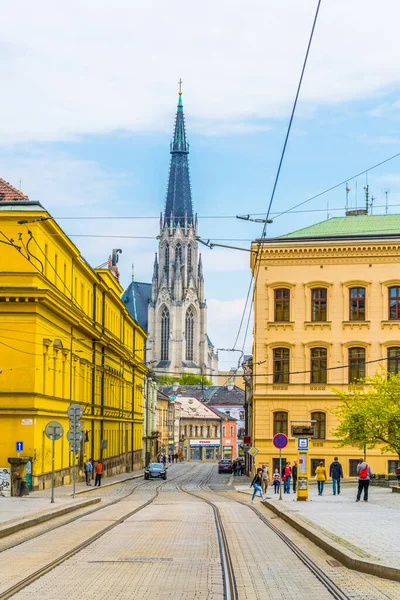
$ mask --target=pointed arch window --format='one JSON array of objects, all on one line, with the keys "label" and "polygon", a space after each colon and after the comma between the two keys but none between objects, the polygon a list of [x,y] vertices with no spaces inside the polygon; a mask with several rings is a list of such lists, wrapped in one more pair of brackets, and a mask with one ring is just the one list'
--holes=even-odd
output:
[{"label": "pointed arch window", "polygon": [[179,260],[182,264],[182,246],[179,242],[176,244],[175,251],[175,258],[176,262]]},{"label": "pointed arch window", "polygon": [[187,248],[187,272],[188,280],[192,272],[192,246],[189,244]]},{"label": "pointed arch window", "polygon": [[170,250],[168,242],[165,247],[165,267],[164,267],[166,275],[167,280],[167,284],[169,281],[169,275],[170,255]]},{"label": "pointed arch window", "polygon": [[194,310],[191,305],[186,312],[185,327],[186,351],[186,361],[193,361],[194,359]]},{"label": "pointed arch window", "polygon": [[170,315],[168,310],[166,306],[163,306],[161,313],[161,360],[169,360],[169,348],[170,326]]}]

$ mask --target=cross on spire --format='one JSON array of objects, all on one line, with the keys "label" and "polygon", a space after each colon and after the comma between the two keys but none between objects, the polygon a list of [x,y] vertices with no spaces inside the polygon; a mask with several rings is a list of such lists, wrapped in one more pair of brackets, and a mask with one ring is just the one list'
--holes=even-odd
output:
[{"label": "cross on spire", "polygon": [[178,82],[179,88],[179,95],[183,94],[182,93],[181,87],[183,82],[181,78],[180,79]]}]

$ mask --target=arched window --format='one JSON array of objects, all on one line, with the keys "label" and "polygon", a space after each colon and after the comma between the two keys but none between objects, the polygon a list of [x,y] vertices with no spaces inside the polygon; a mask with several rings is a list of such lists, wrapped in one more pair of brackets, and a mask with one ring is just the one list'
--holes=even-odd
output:
[{"label": "arched window", "polygon": [[361,347],[354,347],[349,349],[349,383],[356,383],[360,380],[364,379],[366,374],[365,371],[365,348]]},{"label": "arched window", "polygon": [[387,352],[388,362],[387,369],[390,373],[397,374],[400,372],[400,347],[390,347],[392,348],[388,348]]},{"label": "arched window", "polygon": [[189,281],[190,274],[192,273],[192,246],[189,244],[187,248],[187,275]]},{"label": "arched window", "polygon": [[278,433],[282,433],[286,435],[288,434],[288,413],[283,411],[273,412],[273,431],[274,435]]},{"label": "arched window", "polygon": [[327,348],[311,348],[311,374],[310,383],[314,384],[317,383],[327,383]]},{"label": "arched window", "polygon": [[286,322],[290,321],[290,289],[283,288],[274,290],[274,297],[275,311],[274,318],[275,322]]},{"label": "arched window", "polygon": [[175,261],[177,262],[179,257],[179,259],[182,264],[182,247],[180,243],[179,242],[176,244],[175,251]]},{"label": "arched window", "polygon": [[290,350],[286,348],[275,348],[273,351],[273,383],[289,383]]},{"label": "arched window", "polygon": [[323,412],[315,412],[311,414],[311,419],[317,421],[313,424],[314,426],[314,439],[326,439],[326,414]]},{"label": "arched window", "polygon": [[186,352],[186,361],[194,361],[194,311],[191,305],[186,312],[185,327]]},{"label": "arched window", "polygon": [[165,267],[164,267],[166,275],[167,280],[167,284],[169,281],[169,273],[170,257],[170,253],[169,244],[167,243],[165,247]]},{"label": "arched window", "polygon": [[163,306],[161,314],[161,360],[169,360],[169,348],[170,326],[170,317],[169,312],[166,306]]}]

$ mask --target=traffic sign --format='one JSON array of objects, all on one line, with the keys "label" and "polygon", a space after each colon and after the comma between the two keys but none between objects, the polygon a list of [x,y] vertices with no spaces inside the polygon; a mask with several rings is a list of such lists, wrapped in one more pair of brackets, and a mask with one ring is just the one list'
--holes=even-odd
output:
[{"label": "traffic sign", "polygon": [[307,451],[309,448],[309,438],[307,437],[299,437],[298,440],[298,450],[301,451]]},{"label": "traffic sign", "polygon": [[45,435],[51,440],[59,440],[63,435],[64,431],[62,426],[59,422],[53,421],[47,424],[45,428]]},{"label": "traffic sign", "polygon": [[247,450],[248,454],[252,455],[253,457],[257,455],[259,451],[256,447],[253,446]]},{"label": "traffic sign", "polygon": [[21,441],[17,441],[16,444],[16,452],[22,452],[24,447],[24,443]]},{"label": "traffic sign", "polygon": [[71,404],[68,408],[67,413],[71,420],[72,419],[79,419],[83,416],[83,411],[82,407],[78,404]]},{"label": "traffic sign", "polygon": [[173,401],[171,402],[175,401],[176,397],[175,395],[171,395],[170,397],[170,401]]},{"label": "traffic sign", "polygon": [[286,435],[282,433],[278,433],[274,435],[273,440],[272,440],[275,447],[279,449],[282,449],[286,447],[288,443],[288,439]]},{"label": "traffic sign", "polygon": [[83,432],[79,429],[73,429],[75,430],[70,429],[67,433],[66,437],[68,441],[72,444],[78,444],[82,441],[83,437]]}]

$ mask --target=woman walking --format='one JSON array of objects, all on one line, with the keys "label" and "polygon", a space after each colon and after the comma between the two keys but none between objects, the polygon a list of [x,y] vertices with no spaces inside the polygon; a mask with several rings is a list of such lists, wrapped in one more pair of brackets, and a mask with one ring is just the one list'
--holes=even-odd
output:
[{"label": "woman walking", "polygon": [[290,495],[290,487],[291,471],[290,462],[286,462],[286,466],[285,467],[283,476],[284,486],[284,493],[289,493]]},{"label": "woman walking", "polygon": [[326,469],[322,460],[320,462],[316,469],[316,477],[318,488],[318,496],[322,496],[324,488],[324,485],[327,478]]},{"label": "woman walking", "polygon": [[263,469],[259,468],[256,473],[250,486],[254,488],[252,497],[251,502],[254,503],[254,499],[257,493],[258,491],[259,493],[262,501],[264,497],[262,493],[261,482],[262,484],[262,475]]}]

